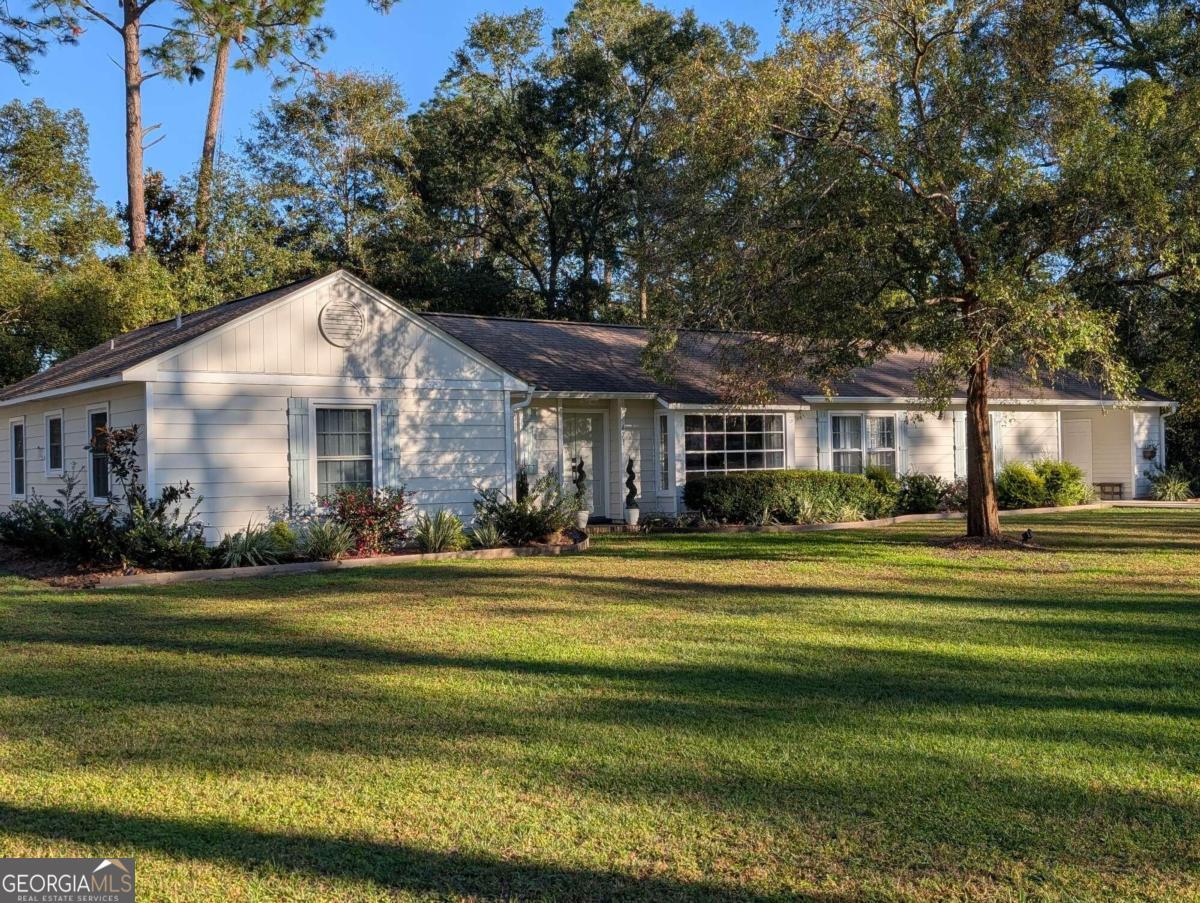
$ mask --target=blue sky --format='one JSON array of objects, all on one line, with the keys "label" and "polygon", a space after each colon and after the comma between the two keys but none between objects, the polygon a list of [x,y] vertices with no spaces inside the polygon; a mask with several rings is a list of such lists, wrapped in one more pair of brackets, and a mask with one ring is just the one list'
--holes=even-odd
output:
[{"label": "blue sky", "polygon": [[[338,32],[321,64],[324,68],[389,74],[400,83],[413,109],[429,96],[448,66],[452,53],[462,42],[469,22],[482,12],[505,13],[540,4],[525,0],[403,0],[385,17],[371,11],[364,0],[327,0],[326,22]],[[38,71],[23,83],[11,69],[0,69],[0,96],[28,100],[39,96],[54,108],[81,108],[90,127],[92,168],[103,200],[111,203],[124,198],[123,99],[121,71],[112,61],[120,52],[116,34],[96,25],[76,47],[56,47],[38,61]],[[163,170],[171,179],[193,167],[198,156],[208,92],[207,81],[189,86],[155,79],[142,92],[146,124],[163,123],[155,134],[164,138],[147,153],[147,167]],[[691,8],[705,21],[718,22],[729,20],[756,28],[765,47],[773,44],[779,27],[778,0],[694,0],[690,3],[659,0],[657,5],[676,10]],[[246,130],[254,112],[270,100],[270,78],[265,72],[246,75],[236,71],[231,74],[222,138],[223,146],[235,148],[237,137]],[[542,3],[549,26],[559,25],[572,4],[566,0]]]}]

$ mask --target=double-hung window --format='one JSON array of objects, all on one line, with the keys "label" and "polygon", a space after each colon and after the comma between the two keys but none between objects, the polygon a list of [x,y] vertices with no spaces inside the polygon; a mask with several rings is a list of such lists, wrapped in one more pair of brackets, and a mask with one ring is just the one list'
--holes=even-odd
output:
[{"label": "double-hung window", "polygon": [[785,443],[783,414],[689,414],[684,417],[685,469],[687,474],[719,473],[735,471],[777,469],[785,467]]},{"label": "double-hung window", "polygon": [[319,407],[315,409],[318,498],[325,499],[343,488],[372,488],[374,484],[373,468],[372,412],[370,408],[351,408]]},{"label": "double-hung window", "polygon": [[835,415],[831,417],[831,432],[832,466],[834,471],[844,473],[861,473],[863,469],[862,416],[857,415]]},{"label": "double-hung window", "polygon": [[89,490],[91,499],[106,500],[110,495],[110,481],[108,456],[105,446],[105,438],[108,425],[108,411],[106,407],[90,409],[87,413],[88,433],[91,450],[89,456]]},{"label": "double-hung window", "polygon": [[64,469],[63,448],[63,418],[61,413],[46,414],[45,421],[45,440],[46,444],[45,461],[47,475],[53,475],[62,474]]},{"label": "double-hung window", "polygon": [[850,415],[832,415],[830,419],[830,437],[832,470],[844,473],[863,473],[865,465],[885,468],[895,474],[897,465],[896,420],[892,415],[878,416],[854,414]]},{"label": "double-hung window", "polygon": [[14,498],[23,497],[26,491],[26,440],[24,418],[10,421],[10,455],[11,493]]},{"label": "double-hung window", "polygon": [[896,470],[896,420],[894,416],[868,416],[866,420],[867,434],[867,465],[885,468],[894,474]]}]

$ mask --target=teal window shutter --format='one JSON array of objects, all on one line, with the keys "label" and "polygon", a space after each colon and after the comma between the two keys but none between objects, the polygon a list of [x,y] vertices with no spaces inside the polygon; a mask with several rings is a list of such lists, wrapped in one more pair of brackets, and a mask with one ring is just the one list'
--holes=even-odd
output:
[{"label": "teal window shutter", "polygon": [[954,471],[955,479],[966,479],[966,411],[954,411],[953,416]]},{"label": "teal window shutter", "polygon": [[831,458],[830,414],[826,411],[818,411],[817,418],[818,462],[818,470],[832,470]]},{"label": "teal window shutter", "polygon": [[380,436],[381,462],[380,487],[385,488],[395,488],[401,486],[403,482],[401,475],[400,428],[400,412],[398,399],[383,399],[380,403]]},{"label": "teal window shutter", "polygon": [[313,503],[313,489],[310,482],[310,465],[311,457],[310,404],[309,399],[290,397],[288,401],[287,415],[288,431],[289,507],[294,512],[303,510]]}]

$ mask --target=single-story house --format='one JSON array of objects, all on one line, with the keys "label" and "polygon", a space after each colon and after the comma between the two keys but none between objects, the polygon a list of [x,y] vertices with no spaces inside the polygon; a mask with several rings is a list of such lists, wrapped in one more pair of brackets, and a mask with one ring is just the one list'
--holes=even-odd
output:
[{"label": "single-story house", "polygon": [[[858,472],[868,463],[952,479],[965,475],[963,399],[941,416],[923,412],[913,378],[928,358],[919,352],[896,353],[836,384],[833,398],[799,381],[764,407],[730,409],[718,397],[715,343],[700,332],[681,343],[680,362],[672,383],[657,382],[640,366],[647,333],[638,326],[416,313],[341,270],[132,331],[0,391],[0,507],[35,494],[52,498],[66,472],[79,471],[91,499],[104,499],[114,488],[103,457],[86,454],[87,440],[96,427],[140,425],[145,479],[150,489],[188,480],[204,498],[198,512],[212,540],[289,505],[304,505],[342,485],[407,486],[420,509],[447,508],[468,517],[479,488],[512,488],[522,466],[535,478],[547,472],[566,474],[579,456],[586,461],[593,517],[622,519],[626,460],[634,458],[642,511],[675,512],[681,508],[681,488],[694,474],[774,468],[808,468]],[[997,460],[1067,459],[1081,466],[1091,481],[1128,498],[1148,492],[1147,475],[1166,460],[1164,421],[1174,403],[1148,391],[1122,406],[1087,382],[1072,379],[1036,386],[1001,375],[993,405]]]}]

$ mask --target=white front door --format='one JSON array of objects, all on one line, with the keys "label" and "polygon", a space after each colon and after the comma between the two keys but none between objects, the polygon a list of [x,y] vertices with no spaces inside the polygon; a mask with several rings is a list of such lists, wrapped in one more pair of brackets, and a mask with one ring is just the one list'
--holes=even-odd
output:
[{"label": "white front door", "polygon": [[1083,472],[1087,483],[1092,483],[1092,425],[1090,420],[1063,420],[1062,425],[1062,452],[1064,460],[1078,466]]},{"label": "white front door", "polygon": [[604,441],[604,416],[598,413],[565,413],[563,422],[564,454],[567,469],[566,478],[566,489],[573,492],[576,463],[582,458],[586,477],[586,505],[595,517],[607,517]]}]

